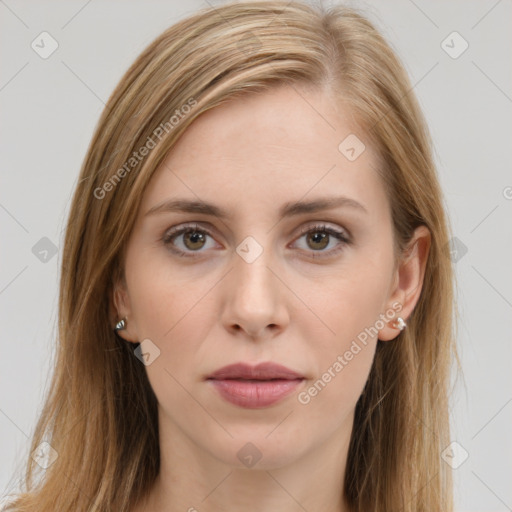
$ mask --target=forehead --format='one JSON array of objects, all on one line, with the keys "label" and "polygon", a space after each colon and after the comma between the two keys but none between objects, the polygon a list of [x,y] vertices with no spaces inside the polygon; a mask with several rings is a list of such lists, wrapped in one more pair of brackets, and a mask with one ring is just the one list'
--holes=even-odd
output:
[{"label": "forehead", "polygon": [[284,203],[334,194],[349,196],[358,201],[385,207],[384,189],[376,170],[377,158],[365,135],[356,125],[352,112],[324,92],[288,86],[276,88],[263,93],[253,94],[231,100],[204,113],[189,126],[154,174],[144,196],[141,209],[144,213],[159,202],[174,196],[206,200],[235,208],[243,205],[279,209]]}]

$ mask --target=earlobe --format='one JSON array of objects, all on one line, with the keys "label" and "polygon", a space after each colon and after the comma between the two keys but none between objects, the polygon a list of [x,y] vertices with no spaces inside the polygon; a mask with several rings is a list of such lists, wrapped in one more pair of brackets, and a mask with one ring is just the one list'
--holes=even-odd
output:
[{"label": "earlobe", "polygon": [[137,343],[140,341],[130,334],[130,330],[128,328],[128,318],[125,316],[117,322],[113,329],[116,334],[124,340],[128,342]]},{"label": "earlobe", "polygon": [[378,340],[383,341],[390,341],[396,338],[400,333],[402,331],[407,328],[407,323],[405,313],[401,310],[397,316],[387,321],[383,328],[379,330]]},{"label": "earlobe", "polygon": [[129,318],[131,314],[129,298],[126,290],[126,286],[123,279],[123,283],[117,281],[114,285],[111,293],[112,307],[114,314],[114,319],[112,329],[117,335],[126,341],[130,342],[137,343],[138,341],[135,331],[135,326],[133,321],[129,323]]},{"label": "earlobe", "polygon": [[388,321],[384,328],[379,331],[379,340],[384,341],[394,340],[407,325],[407,320],[412,313],[419,299],[423,284],[430,246],[431,240],[431,233],[425,225],[417,227],[402,257],[397,273],[394,277],[394,288],[390,296],[389,305],[399,303],[402,307],[400,311],[397,311],[397,316]]},{"label": "earlobe", "polygon": [[120,332],[118,331],[124,330],[126,329],[126,325],[127,319],[125,318],[127,317],[121,319],[121,320],[117,322],[114,328],[114,331],[118,333]]}]

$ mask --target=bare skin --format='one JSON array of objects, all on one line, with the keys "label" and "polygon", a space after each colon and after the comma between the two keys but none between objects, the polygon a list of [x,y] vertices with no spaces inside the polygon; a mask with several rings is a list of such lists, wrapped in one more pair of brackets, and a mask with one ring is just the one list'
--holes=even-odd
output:
[{"label": "bare skin", "polygon": [[[127,329],[119,333],[130,343],[150,339],[161,353],[145,368],[159,403],[161,471],[147,499],[137,504],[133,512],[211,512],[216,511],[349,512],[343,493],[343,480],[356,403],[367,381],[377,343],[393,343],[400,331],[390,322],[399,315],[406,321],[419,299],[431,236],[425,227],[417,228],[408,258],[393,272],[392,225],[389,202],[375,168],[377,160],[368,142],[360,156],[351,162],[337,147],[352,132],[365,142],[365,136],[351,124],[351,115],[327,95],[285,86],[262,95],[239,99],[205,113],[191,125],[150,181],[126,253],[126,282],[117,285],[113,299],[119,317],[127,317]],[[279,363],[306,376],[296,391],[279,402],[261,409],[248,409],[226,402],[205,378],[220,367],[240,361],[255,364],[266,361]],[[285,203],[346,195],[364,208],[346,205],[279,219],[279,210]],[[232,214],[226,220],[204,213],[162,212],[145,215],[152,207],[172,198],[213,203]],[[333,376],[332,365],[349,350],[364,328],[380,327]],[[249,235],[263,252],[250,263],[235,250]],[[165,245],[161,238],[170,228],[195,223],[199,233],[177,235]],[[250,441],[262,458],[250,468],[237,454]],[[307,391],[331,367],[331,380],[313,397]],[[319,225],[345,234],[350,242],[344,242],[320,229]],[[399,304],[400,312],[390,319],[393,304]],[[385,325],[375,323],[385,315]],[[188,255],[180,257],[171,247]]]}]

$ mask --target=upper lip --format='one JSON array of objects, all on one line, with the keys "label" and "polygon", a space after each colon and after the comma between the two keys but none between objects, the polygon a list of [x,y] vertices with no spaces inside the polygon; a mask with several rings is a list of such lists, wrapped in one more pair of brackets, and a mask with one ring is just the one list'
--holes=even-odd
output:
[{"label": "upper lip", "polygon": [[247,363],[236,363],[221,368],[210,375],[207,379],[221,380],[222,379],[236,379],[259,380],[282,379],[288,380],[303,379],[304,376],[284,366],[269,362],[265,362],[254,366]]}]

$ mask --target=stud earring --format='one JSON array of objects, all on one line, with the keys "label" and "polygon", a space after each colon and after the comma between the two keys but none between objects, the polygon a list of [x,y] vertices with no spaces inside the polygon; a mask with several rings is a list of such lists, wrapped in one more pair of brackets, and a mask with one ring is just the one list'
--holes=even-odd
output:
[{"label": "stud earring", "polygon": [[395,328],[399,329],[401,331],[405,328],[407,324],[405,322],[402,317],[398,317],[397,319],[394,323]]},{"label": "stud earring", "polygon": [[117,332],[121,330],[125,330],[126,328],[126,317],[117,322],[114,329],[114,332]]}]

